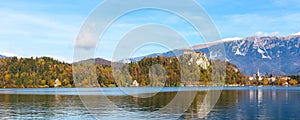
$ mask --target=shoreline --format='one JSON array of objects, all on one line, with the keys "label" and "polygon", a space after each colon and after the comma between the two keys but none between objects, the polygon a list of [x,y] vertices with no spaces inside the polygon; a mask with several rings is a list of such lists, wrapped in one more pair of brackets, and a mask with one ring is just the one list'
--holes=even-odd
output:
[{"label": "shoreline", "polygon": [[293,90],[300,91],[300,87],[296,86],[288,86],[290,87],[282,86],[261,86],[263,87],[255,86],[245,86],[241,87],[231,86],[224,86],[222,87],[212,86],[210,87],[162,87],[164,88],[156,87],[129,87],[117,88],[119,87],[111,88],[0,88],[0,94],[5,94],[26,95],[77,95],[82,96],[80,95],[103,96],[124,96],[135,95],[146,94],[166,92],[189,92],[208,91],[223,91],[223,90],[227,91],[234,90],[238,91],[253,90]]}]

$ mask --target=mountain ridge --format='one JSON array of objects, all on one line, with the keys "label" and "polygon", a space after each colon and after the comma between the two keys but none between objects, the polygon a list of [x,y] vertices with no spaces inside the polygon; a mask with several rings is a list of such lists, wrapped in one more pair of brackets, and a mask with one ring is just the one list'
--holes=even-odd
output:
[{"label": "mountain ridge", "polygon": [[[210,52],[214,52],[209,50],[209,48],[223,43],[226,55],[226,59],[230,62],[238,66],[239,69],[246,75],[251,75],[256,74],[259,68],[261,73],[269,75],[271,74],[276,75],[281,75],[300,74],[300,35],[292,35],[288,36],[265,36],[261,37],[255,36],[244,38],[237,40],[223,40],[209,43],[205,44],[196,45],[192,47],[196,52],[206,53],[210,59]],[[182,55],[186,49],[175,49],[177,50],[169,51],[164,53],[154,54],[149,55],[130,59],[133,63],[145,57],[168,56]]]},{"label": "mountain ridge", "polygon": [[113,63],[112,62],[103,58],[90,58],[92,59],[82,60],[81,61],[72,63],[72,64],[83,63],[93,63],[102,65],[109,66]]},{"label": "mountain ridge", "polygon": [[2,55],[0,55],[0,58],[8,58],[6,56]]}]

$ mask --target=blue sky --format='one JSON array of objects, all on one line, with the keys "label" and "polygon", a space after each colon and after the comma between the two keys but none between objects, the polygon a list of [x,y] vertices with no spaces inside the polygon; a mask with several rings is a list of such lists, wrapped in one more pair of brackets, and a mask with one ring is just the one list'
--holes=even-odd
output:
[{"label": "blue sky", "polygon": [[[39,1],[33,0],[2,0],[0,6],[0,54],[11,56],[15,55],[20,57],[43,56],[49,56],[63,61],[71,62],[73,57],[74,43],[81,26],[88,15],[93,10],[103,1],[99,0],[43,0]],[[204,8],[207,13],[211,18],[217,27],[222,38],[247,37],[257,35],[262,36],[273,35],[284,36],[300,32],[300,4],[299,0],[266,0],[262,1],[258,0],[197,0],[198,4]],[[110,60],[115,46],[119,41],[115,38],[119,38],[120,32],[128,31],[132,27],[151,22],[173,26],[175,30],[185,33],[185,36],[192,45],[203,43],[200,36],[194,33],[191,27],[186,27],[187,23],[174,16],[157,11],[144,10],[129,14],[116,21],[104,36],[105,40],[99,43],[98,47],[103,49],[96,51],[96,57],[101,57]],[[142,49],[133,56],[137,56],[154,52],[159,52],[167,50],[154,46],[149,46]],[[111,6],[112,10],[119,7]],[[169,5],[174,3],[165,3]]]}]

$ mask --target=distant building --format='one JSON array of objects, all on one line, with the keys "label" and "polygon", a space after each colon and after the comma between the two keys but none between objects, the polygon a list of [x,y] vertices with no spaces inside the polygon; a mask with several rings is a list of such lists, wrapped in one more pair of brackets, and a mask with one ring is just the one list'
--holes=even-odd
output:
[{"label": "distant building", "polygon": [[133,87],[139,87],[139,84],[135,79],[132,84]]},{"label": "distant building", "polygon": [[262,79],[264,78],[260,77],[259,76],[258,81],[262,81]]},{"label": "distant building", "polygon": [[290,83],[287,82],[283,83],[283,86],[288,86],[289,84]]},{"label": "distant building", "polygon": [[274,83],[276,81],[276,77],[272,76],[273,77],[267,78],[267,79],[269,83]]},{"label": "distant building", "polygon": [[284,77],[280,78],[287,81],[288,81],[292,78],[286,76]]},{"label": "distant building", "polygon": [[253,74],[253,78],[256,80],[258,76],[258,81],[262,81],[263,78],[262,77],[260,73],[259,68],[256,74]]},{"label": "distant building", "polygon": [[58,79],[56,79],[54,85],[54,87],[61,87],[62,85],[61,81]]},{"label": "distant building", "polygon": [[262,79],[263,79],[261,75],[260,76],[259,67],[257,72],[258,80],[258,81],[262,81]]},{"label": "distant building", "polygon": [[252,81],[256,78],[253,77],[252,76],[248,77],[249,80]]}]

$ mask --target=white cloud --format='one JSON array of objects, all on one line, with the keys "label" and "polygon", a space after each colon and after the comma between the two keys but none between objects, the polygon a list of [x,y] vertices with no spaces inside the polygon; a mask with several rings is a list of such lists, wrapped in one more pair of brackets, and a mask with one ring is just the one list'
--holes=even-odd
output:
[{"label": "white cloud", "polygon": [[[0,23],[0,27],[6,29],[0,29],[0,34],[3,35],[27,35],[34,36],[41,35],[48,36],[52,35],[71,38],[70,37],[68,33],[70,33],[74,32],[78,29],[76,27],[65,21],[60,20],[53,16],[40,15],[36,14],[31,14],[23,13],[22,11],[18,11],[7,9],[0,9],[0,18],[1,16]],[[70,18],[72,17],[73,19],[73,16],[69,16]],[[75,15],[74,18],[76,18]]]},{"label": "white cloud", "polygon": [[68,59],[64,58],[66,57],[61,56],[47,55],[44,56],[49,57],[62,62],[71,63],[74,61],[70,59]]},{"label": "white cloud", "polygon": [[79,35],[74,46],[76,47],[85,48],[91,48],[96,46],[97,40],[98,39],[95,39],[97,36],[96,37],[97,33],[95,33],[96,29],[96,25],[93,25],[89,27],[85,27],[87,28],[83,30],[85,31],[82,31],[81,35],[80,33]]},{"label": "white cloud", "polygon": [[275,32],[267,33],[269,32],[264,32],[258,31],[260,32],[256,32],[255,35],[256,36],[260,36],[258,37],[265,36],[278,36],[279,34],[279,32]]},{"label": "white cloud", "polygon": [[291,34],[293,36],[299,36],[300,34],[300,30],[299,32]]},{"label": "white cloud", "polygon": [[[258,35],[263,35],[261,36],[270,35],[274,36],[279,34],[277,32],[284,36],[292,34],[291,33],[291,31],[297,31],[300,26],[299,21],[300,23],[300,14],[298,13],[287,12],[275,14],[273,13],[263,12],[265,13],[239,14],[233,14],[225,15],[224,20],[220,21],[216,21],[218,22],[218,28],[220,28],[221,34],[224,35],[232,35],[232,34],[240,36],[247,37],[254,35],[255,32],[260,31],[264,31],[262,32],[258,32]],[[267,34],[264,33],[267,32]]]},{"label": "white cloud", "polygon": [[231,38],[225,38],[220,41],[234,41],[244,39],[240,37],[233,37]]},{"label": "white cloud", "polygon": [[260,36],[264,33],[262,32],[258,31],[260,32],[256,32],[255,35],[256,36]]},{"label": "white cloud", "polygon": [[0,55],[3,55],[7,57],[14,57],[19,55],[12,53],[7,53],[3,52],[5,53],[0,53]]}]

